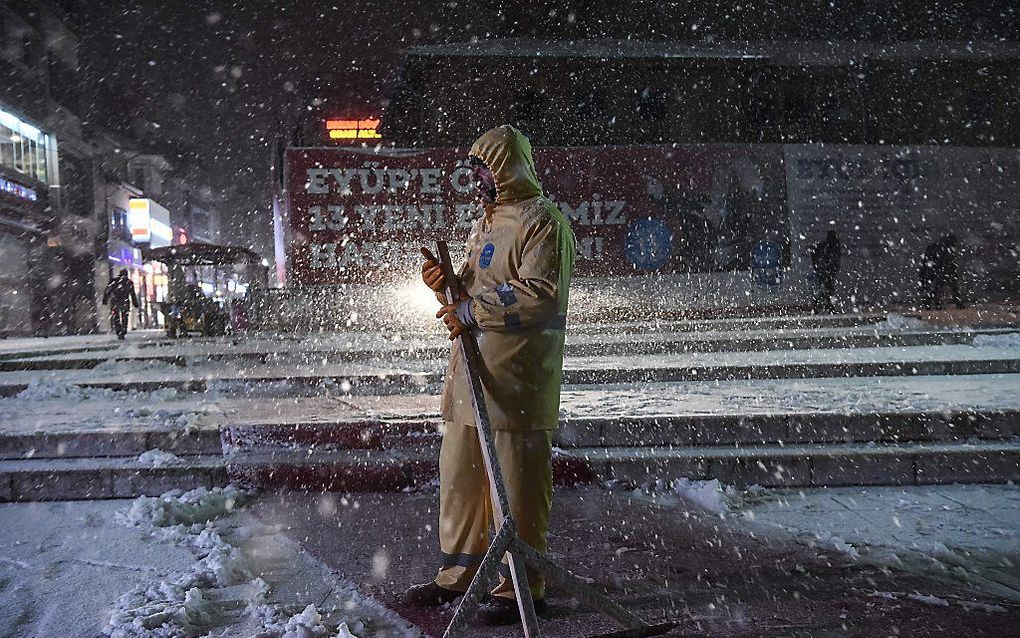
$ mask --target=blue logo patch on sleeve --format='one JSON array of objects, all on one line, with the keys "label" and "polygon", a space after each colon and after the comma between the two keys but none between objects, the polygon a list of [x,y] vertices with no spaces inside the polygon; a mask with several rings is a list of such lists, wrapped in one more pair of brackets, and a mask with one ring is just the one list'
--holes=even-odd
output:
[{"label": "blue logo patch on sleeve", "polygon": [[517,298],[514,292],[513,287],[508,284],[510,283],[503,283],[495,289],[500,301],[504,307],[509,306],[517,302]]},{"label": "blue logo patch on sleeve", "polygon": [[491,263],[495,249],[494,244],[490,242],[485,245],[482,250],[479,259],[479,267],[483,269],[488,268]]}]

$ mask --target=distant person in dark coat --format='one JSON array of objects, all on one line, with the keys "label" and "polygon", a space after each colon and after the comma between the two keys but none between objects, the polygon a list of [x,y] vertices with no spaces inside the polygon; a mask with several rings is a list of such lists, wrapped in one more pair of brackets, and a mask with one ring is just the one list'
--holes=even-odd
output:
[{"label": "distant person in dark coat", "polygon": [[809,251],[812,267],[817,283],[817,290],[813,305],[814,312],[818,313],[825,312],[830,314],[835,312],[835,287],[838,274],[841,265],[842,251],[841,243],[835,231],[830,230],[824,239],[813,245]]},{"label": "distant person in dark coat", "polygon": [[128,317],[131,306],[138,308],[139,302],[132,283],[128,276],[128,270],[122,269],[114,279],[110,281],[104,291],[102,302],[105,305],[109,304],[111,313],[111,328],[118,338],[124,340],[128,328]]},{"label": "distant person in dark coat", "polygon": [[943,289],[948,288],[949,299],[958,308],[966,307],[961,300],[958,281],[958,260],[959,248],[958,241],[953,233],[946,233],[935,242],[929,245],[923,253],[919,274],[920,300],[922,307],[930,309],[942,308],[941,295]]}]

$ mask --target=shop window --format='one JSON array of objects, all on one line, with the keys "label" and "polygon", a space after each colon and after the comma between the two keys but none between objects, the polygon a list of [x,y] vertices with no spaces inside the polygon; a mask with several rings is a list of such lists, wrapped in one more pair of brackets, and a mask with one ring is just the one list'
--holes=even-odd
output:
[{"label": "shop window", "polygon": [[0,109],[0,166],[12,169],[29,177],[43,182],[47,182],[47,149],[49,142],[49,136],[43,133],[37,128]]},{"label": "shop window", "polygon": [[131,234],[128,225],[128,215],[126,210],[118,207],[114,207],[110,214],[110,233],[111,237],[127,242],[131,242]]}]

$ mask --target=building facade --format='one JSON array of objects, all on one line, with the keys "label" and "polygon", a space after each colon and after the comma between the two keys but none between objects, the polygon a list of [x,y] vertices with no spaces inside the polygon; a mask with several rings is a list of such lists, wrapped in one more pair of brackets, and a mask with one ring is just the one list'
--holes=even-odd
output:
[{"label": "building facade", "polygon": [[93,246],[97,227],[91,209],[90,151],[82,138],[77,77],[77,38],[67,3],[39,1],[0,3],[0,260],[0,335],[28,335],[71,334],[94,331],[97,311],[91,301]]}]

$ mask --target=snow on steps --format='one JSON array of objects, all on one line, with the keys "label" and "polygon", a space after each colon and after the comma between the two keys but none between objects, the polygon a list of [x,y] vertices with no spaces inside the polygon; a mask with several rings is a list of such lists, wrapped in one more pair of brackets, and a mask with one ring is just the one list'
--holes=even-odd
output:
[{"label": "snow on steps", "polygon": [[[564,385],[593,385],[650,382],[818,378],[1002,374],[1020,373],[1020,359],[993,358],[989,359],[854,362],[769,363],[750,362],[735,365],[692,364],[688,362],[669,363],[658,367],[602,367],[580,368],[567,366],[564,372]],[[205,392],[214,387],[222,391],[248,394],[278,393],[284,390],[292,396],[320,392],[325,388],[343,388],[351,394],[387,394],[419,392],[424,388],[438,387],[442,380],[443,372],[419,372],[347,375],[298,373],[292,374],[261,374],[256,370],[251,373],[240,375],[223,374],[214,378],[161,378],[157,376],[127,381],[92,381],[70,382],[79,387],[123,391],[152,391],[169,388],[184,392]],[[0,383],[0,397],[12,397],[27,389],[28,383]]]},{"label": "snow on steps", "polygon": [[[663,332],[627,340],[604,340],[581,336],[579,340],[566,342],[566,357],[595,356],[649,355],[681,353],[745,352],[816,349],[924,346],[972,344],[976,336],[1007,334],[1014,329],[936,329],[905,332],[881,332],[877,331],[817,334],[785,334],[772,332],[734,336],[720,334],[710,337],[703,337],[686,332]],[[258,363],[292,360],[311,360],[334,363],[365,362],[384,357],[410,356],[416,359],[445,359],[450,352],[447,343],[410,347],[399,346],[344,349],[314,343],[306,348],[299,346],[286,352],[236,349],[207,353],[193,358],[203,361],[243,360]],[[108,352],[73,358],[34,356],[0,361],[0,371],[19,371],[73,369],[89,369],[108,362],[156,361],[187,368],[189,356],[154,353],[123,355]]]},{"label": "snow on steps", "polygon": [[[956,482],[1001,482],[1020,479],[1020,410],[979,413],[920,413],[865,415],[811,414],[709,417],[588,418],[566,421],[557,433],[553,472],[558,484],[567,485],[612,478],[646,481],[658,477],[718,478],[729,483],[792,486],[897,484]],[[255,487],[311,490],[370,491],[414,488],[435,479],[440,438],[430,421],[327,424],[262,424],[225,428],[223,434],[231,479]]]},{"label": "snow on steps", "polygon": [[[978,412],[932,412],[850,415],[815,413],[744,416],[659,416],[616,418],[578,418],[565,420],[557,433],[554,472],[557,484],[569,485],[610,478],[641,480],[658,477],[718,478],[726,482],[792,486],[964,482],[1001,482],[1016,479],[1020,458],[1020,410]],[[411,489],[436,479],[439,440],[434,419],[404,421],[310,422],[242,424],[187,434],[155,431],[102,431],[0,435],[0,494],[0,500],[34,500],[123,497],[158,494],[167,489],[222,484],[228,477],[256,487],[314,490],[383,491]],[[153,447],[180,455],[179,462],[157,468],[137,457]]]},{"label": "snow on steps", "polygon": [[181,457],[180,462],[172,465],[163,465],[140,461],[138,457],[106,457],[6,460],[0,461],[0,501],[31,501],[124,498],[146,495],[158,495],[171,489],[191,489],[197,487],[211,487],[228,483],[223,456],[218,454]]},{"label": "snow on steps", "polygon": [[[676,415],[562,418],[553,443],[563,448],[621,446],[687,446],[822,443],[939,441],[998,440],[1020,437],[1020,409],[986,411],[857,413],[806,412],[785,414]],[[222,429],[224,447],[230,451],[263,447],[350,449],[425,449],[439,444],[438,419],[415,420],[313,421],[274,422],[230,425]]]},{"label": "snow on steps", "polygon": [[217,455],[221,453],[220,432],[214,428],[197,428],[187,433],[178,430],[156,429],[114,429],[51,431],[0,434],[0,460],[108,457],[135,457],[148,450],[157,449],[180,455]]},{"label": "snow on steps", "polygon": [[[557,450],[553,460],[554,482],[560,485],[574,485],[613,478],[641,482],[664,477],[717,478],[724,483],[784,487],[961,483],[997,483],[1020,480],[1020,443],[1005,442],[970,443],[852,444],[828,445],[721,447],[609,447]],[[296,489],[310,491],[392,491],[413,489],[430,483],[439,476],[435,454],[372,451],[328,450],[309,452],[302,450],[262,450],[255,453],[239,453],[228,457],[227,472],[233,482],[260,489]]]},{"label": "snow on steps", "polygon": [[[642,482],[655,478],[683,476],[698,479],[716,478],[731,484],[793,487],[810,486],[970,483],[997,483],[1020,480],[1020,442],[981,442],[975,443],[848,444],[685,447],[607,447],[558,450],[553,461],[556,484],[573,485],[614,478]],[[261,489],[296,489],[312,491],[395,491],[411,489],[432,483],[438,475],[436,454],[382,450],[292,450],[276,449],[231,454],[227,456],[186,456],[176,464],[160,466],[129,457],[0,461],[0,500],[11,501],[115,498],[159,494],[169,489],[221,485],[230,480]]]},{"label": "snow on steps", "polygon": [[938,484],[949,483],[1000,483],[1020,480],[1020,442],[913,443],[893,444],[768,445],[740,447],[671,447],[625,448],[613,447],[572,449],[571,454],[586,461],[596,476],[642,482],[657,478],[682,476],[694,479],[719,479],[722,483],[771,487]]}]

